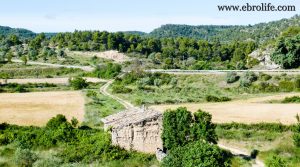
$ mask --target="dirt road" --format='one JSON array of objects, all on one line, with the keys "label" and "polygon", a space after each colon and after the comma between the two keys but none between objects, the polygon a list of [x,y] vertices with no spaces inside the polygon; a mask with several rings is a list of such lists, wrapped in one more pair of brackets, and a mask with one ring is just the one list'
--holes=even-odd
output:
[{"label": "dirt road", "polygon": [[129,102],[125,100],[113,95],[109,93],[107,89],[108,89],[108,88],[113,82],[113,80],[109,80],[107,83],[100,88],[100,92],[104,95],[108,96],[117,101],[125,107],[126,109],[135,108],[134,105],[133,105]]}]

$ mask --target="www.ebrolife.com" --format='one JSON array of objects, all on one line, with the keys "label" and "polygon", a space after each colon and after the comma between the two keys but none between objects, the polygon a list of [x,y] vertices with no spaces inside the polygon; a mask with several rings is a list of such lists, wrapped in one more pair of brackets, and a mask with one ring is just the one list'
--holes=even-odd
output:
[{"label": "www.ebrolife.com", "polygon": [[294,5],[274,5],[271,3],[263,3],[255,5],[247,3],[244,5],[217,5],[218,10],[221,11],[261,11],[263,12],[268,11],[272,12],[283,11],[296,11],[296,6]]}]

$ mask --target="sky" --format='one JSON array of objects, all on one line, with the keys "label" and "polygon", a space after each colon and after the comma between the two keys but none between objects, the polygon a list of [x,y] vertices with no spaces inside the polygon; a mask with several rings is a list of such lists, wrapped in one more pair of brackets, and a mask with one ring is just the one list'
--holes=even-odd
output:
[{"label": "sky", "polygon": [[[271,21],[292,17],[300,12],[300,0],[208,0],[0,0],[0,25],[4,26],[8,26],[16,28],[24,28],[29,29],[35,32],[62,32],[78,30],[104,30],[112,32],[121,31],[140,31],[149,32],[165,24],[211,25],[245,25]],[[271,3],[274,5],[296,5],[296,12],[222,12],[218,11],[217,5],[243,5],[247,3],[258,5],[262,3]]]}]

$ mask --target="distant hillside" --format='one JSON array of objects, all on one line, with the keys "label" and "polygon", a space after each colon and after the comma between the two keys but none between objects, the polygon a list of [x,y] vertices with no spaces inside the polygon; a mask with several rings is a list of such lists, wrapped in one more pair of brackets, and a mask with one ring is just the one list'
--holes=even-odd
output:
[{"label": "distant hillside", "polygon": [[205,25],[196,26],[184,25],[180,25],[170,24],[164,25],[154,30],[150,33],[148,35],[152,37],[158,37],[156,38],[167,37],[186,37],[198,39],[203,39],[211,41],[216,38],[223,42],[235,40],[254,40],[260,42],[269,41],[267,40],[273,39],[279,36],[282,31],[291,26],[300,26],[300,16],[298,15],[288,19],[283,19],[266,23],[262,23],[253,25],[243,26],[227,26]]},{"label": "distant hillside", "polygon": [[20,28],[13,28],[5,26],[0,26],[0,35],[7,36],[13,34],[18,36],[22,38],[30,38],[35,36],[37,34],[29,30]]},{"label": "distant hillside", "polygon": [[147,33],[140,31],[122,31],[122,33],[127,34],[134,35],[138,35],[143,36],[147,35]]}]

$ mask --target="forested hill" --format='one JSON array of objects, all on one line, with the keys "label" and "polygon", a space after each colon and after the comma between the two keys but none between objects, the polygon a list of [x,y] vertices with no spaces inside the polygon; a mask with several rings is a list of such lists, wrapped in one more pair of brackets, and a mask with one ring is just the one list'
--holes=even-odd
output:
[{"label": "forested hill", "polygon": [[28,38],[35,37],[36,35],[35,33],[29,30],[20,28],[13,28],[5,26],[0,26],[0,36],[4,36],[15,35],[19,36],[21,38]]},{"label": "forested hill", "polygon": [[196,26],[186,25],[182,25],[170,24],[164,25],[154,30],[147,35],[149,36],[158,38],[165,37],[186,37],[198,39],[204,39],[210,41],[214,40],[216,38],[222,42],[226,42],[234,40],[254,40],[258,42],[264,42],[275,38],[279,36],[281,32],[285,30],[287,27],[294,26],[300,26],[300,15],[295,15],[294,17],[287,19],[283,19],[266,23],[262,23],[253,25],[243,26],[227,26],[205,25]]}]

